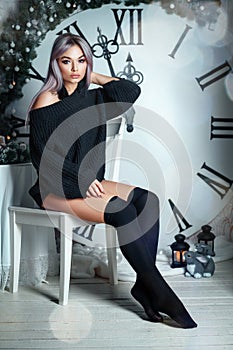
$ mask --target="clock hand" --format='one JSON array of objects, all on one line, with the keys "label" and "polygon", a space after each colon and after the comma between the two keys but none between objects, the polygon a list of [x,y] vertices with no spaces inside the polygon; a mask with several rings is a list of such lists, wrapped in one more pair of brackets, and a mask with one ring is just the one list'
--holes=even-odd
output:
[{"label": "clock hand", "polygon": [[123,115],[123,117],[124,117],[126,121],[127,129],[128,132],[132,132],[134,128],[133,127],[133,123],[135,112],[135,111],[134,107],[130,107]]},{"label": "clock hand", "polygon": [[[107,60],[107,62],[110,70],[111,76],[116,76],[111,61],[111,55],[117,53],[119,49],[119,45],[116,41],[112,40],[108,40],[106,36],[101,33],[101,30],[98,26],[97,30],[99,34],[97,38],[98,43],[94,44],[92,47],[93,56],[97,58],[105,57],[103,58]],[[127,128],[128,133],[133,131],[133,120],[135,112],[135,110],[131,107],[128,111],[123,114],[123,116],[126,120]],[[112,47],[116,46],[115,47],[114,51],[109,49],[109,45],[114,46]],[[101,51],[99,54],[96,52],[100,47]],[[131,76],[132,78],[132,73]],[[129,79],[132,80],[134,79]]]},{"label": "clock hand", "polygon": [[122,78],[125,77],[125,78],[134,82],[137,84],[141,84],[142,83],[144,78],[142,73],[141,72],[136,70],[134,66],[133,66],[131,62],[133,62],[132,58],[129,52],[126,62],[128,62],[123,71],[119,72],[117,75],[117,76]]},{"label": "clock hand", "polygon": [[[130,63],[133,62],[133,61],[131,56],[129,52],[126,62],[128,62],[124,69],[117,74],[117,76],[121,78],[125,78],[134,82],[137,84],[143,83],[142,82],[144,78],[142,73],[138,71],[136,71],[135,67]],[[132,107],[127,111],[125,112],[123,116],[125,117],[127,126],[127,130],[128,132],[132,132],[133,130],[133,121],[135,113],[135,109]]]},{"label": "clock hand", "polygon": [[[97,43],[92,46],[93,56],[97,58],[99,58],[104,57],[105,61],[106,59],[110,70],[111,76],[115,76],[115,74],[111,61],[111,55],[117,53],[119,49],[119,45],[116,41],[112,40],[108,40],[106,36],[101,33],[101,30],[98,26],[97,30],[99,33],[98,37],[97,38],[98,43]],[[99,49],[100,47],[101,51],[100,54],[97,54],[96,49]],[[115,49],[109,49],[109,46],[115,47]]]}]

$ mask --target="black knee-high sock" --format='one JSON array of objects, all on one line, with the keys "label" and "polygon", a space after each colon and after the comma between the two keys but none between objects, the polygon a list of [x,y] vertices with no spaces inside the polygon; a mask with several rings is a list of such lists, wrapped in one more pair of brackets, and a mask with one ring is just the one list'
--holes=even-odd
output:
[{"label": "black knee-high sock", "polygon": [[129,204],[118,197],[113,197],[109,202],[106,207],[104,215],[105,222],[115,227],[117,231],[120,248],[124,256],[138,275],[149,295],[151,300],[154,299],[154,302],[156,309],[168,315],[177,322],[184,328],[192,328],[197,326],[182,303],[160,274],[154,263],[154,261],[144,239],[138,222],[136,209],[133,204]]},{"label": "black knee-high sock", "polygon": [[144,238],[147,246],[155,263],[157,253],[159,237],[159,199],[154,193],[144,189],[137,187],[131,191],[128,200],[128,202],[134,205],[136,209],[137,213],[138,222],[141,229],[144,234]]},{"label": "black knee-high sock", "polygon": [[[157,253],[159,234],[159,200],[157,196],[153,193],[142,188],[136,187],[131,192],[128,199],[128,202],[134,205],[137,212],[138,222],[141,229],[144,234],[144,240],[155,263]],[[163,319],[156,309],[154,309],[150,299],[147,294],[147,292],[138,274],[136,280],[136,281],[131,291],[132,296],[142,305],[144,309],[150,320],[155,322],[162,321]]]}]

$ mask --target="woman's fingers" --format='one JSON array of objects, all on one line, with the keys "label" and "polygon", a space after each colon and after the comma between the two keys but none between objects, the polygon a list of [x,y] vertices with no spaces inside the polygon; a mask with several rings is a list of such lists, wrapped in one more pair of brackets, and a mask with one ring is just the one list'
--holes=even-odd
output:
[{"label": "woman's fingers", "polygon": [[86,193],[87,197],[102,197],[102,196],[105,192],[104,193],[104,189],[101,183],[100,183],[97,179],[92,182],[92,183],[89,187]]},{"label": "woman's fingers", "polygon": [[105,192],[103,187],[101,183],[101,182],[98,181],[98,180],[94,180],[96,181],[96,185],[99,191],[100,191],[100,195],[104,194]]}]

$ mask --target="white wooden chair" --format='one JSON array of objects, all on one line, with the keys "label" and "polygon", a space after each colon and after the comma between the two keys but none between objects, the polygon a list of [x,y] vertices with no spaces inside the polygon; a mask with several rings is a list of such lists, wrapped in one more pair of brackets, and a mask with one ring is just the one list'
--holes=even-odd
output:
[{"label": "white wooden chair", "polygon": [[[12,206],[9,207],[10,229],[11,251],[11,263],[10,286],[10,290],[13,294],[18,291],[18,287],[21,247],[22,229],[22,225],[31,225],[56,228],[61,232],[60,241],[60,276],[59,299],[59,304],[64,305],[68,303],[69,286],[70,282],[71,260],[72,252],[73,228],[91,225],[70,214],[49,210],[49,211],[36,208],[29,208]],[[109,178],[117,180],[119,172],[119,158],[121,150],[121,146],[118,141],[122,137],[124,125],[123,118],[118,118],[108,122],[107,130],[107,168],[109,168],[107,172]],[[109,275],[109,280],[111,284],[118,284],[116,252],[117,240],[115,229],[109,225],[105,225],[106,241]],[[89,244],[88,239],[80,235],[75,235],[75,241],[84,244]],[[111,142],[117,139],[117,142]],[[108,159],[110,161],[108,167]]]}]

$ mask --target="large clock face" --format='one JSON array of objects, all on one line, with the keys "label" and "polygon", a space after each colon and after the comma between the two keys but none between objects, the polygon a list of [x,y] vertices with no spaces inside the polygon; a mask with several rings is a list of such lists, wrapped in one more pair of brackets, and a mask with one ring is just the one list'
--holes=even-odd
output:
[{"label": "large clock face", "polygon": [[[232,101],[226,87],[226,82],[231,73],[232,67],[228,28],[228,15],[222,7],[218,7],[218,15],[215,22],[210,18],[202,27],[194,20],[167,12],[157,2],[149,5],[142,4],[135,7],[126,7],[122,5],[105,5],[98,9],[91,9],[75,13],[59,25],[53,32],[49,32],[38,50],[38,55],[33,63],[35,78],[30,80],[23,90],[25,96],[16,108],[22,111],[41,85],[38,75],[45,76],[52,42],[58,33],[69,31],[83,35],[93,47],[98,41],[98,35],[103,34],[110,40],[108,48],[111,54],[104,57],[101,46],[94,46],[94,70],[107,74],[114,74],[132,79],[141,85],[142,93],[135,106],[134,129],[132,133],[125,133],[122,152],[120,181],[149,188],[159,194],[161,205],[161,234],[160,243],[162,248],[171,243],[175,234],[182,231],[188,238],[195,234],[202,225],[209,223],[216,217],[232,198],[232,184],[233,180],[232,157],[233,134]],[[115,40],[119,46],[114,45]]]}]

